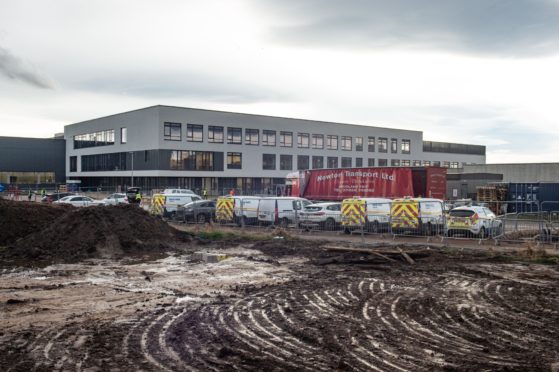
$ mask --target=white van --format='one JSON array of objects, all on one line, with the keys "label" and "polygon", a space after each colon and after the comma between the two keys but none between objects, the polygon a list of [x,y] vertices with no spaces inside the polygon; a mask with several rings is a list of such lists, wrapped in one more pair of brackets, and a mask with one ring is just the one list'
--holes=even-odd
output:
[{"label": "white van", "polygon": [[296,218],[296,214],[300,212],[305,207],[312,203],[306,199],[297,197],[265,197],[260,200],[258,210],[258,222],[262,224],[287,226],[291,223],[295,223]]},{"label": "white van", "polygon": [[[385,198],[357,198],[360,200],[365,202],[365,224],[364,229],[367,231],[376,233],[382,231],[388,231],[390,224],[390,217],[392,200]],[[347,233],[361,226],[346,225],[345,232]],[[356,200],[355,199],[347,199],[343,201],[348,200]],[[342,210],[344,210],[343,204],[342,202]]]},{"label": "white van", "polygon": [[262,198],[255,196],[231,196],[234,200],[234,215],[235,221],[239,224],[254,224],[258,222],[258,211],[259,203]]},{"label": "white van", "polygon": [[443,205],[444,203],[441,199],[423,198],[404,198],[402,199],[395,199],[392,201],[391,216],[391,227],[393,232],[406,232],[417,233],[427,235],[440,234],[444,234],[445,230],[445,222]]},{"label": "white van", "polygon": [[[203,200],[200,196],[193,193],[185,193],[171,192],[165,193],[161,194],[165,197],[165,209],[168,214],[173,214],[176,212],[179,205],[184,205],[196,201]],[[177,189],[167,189],[164,191],[171,191]]]}]

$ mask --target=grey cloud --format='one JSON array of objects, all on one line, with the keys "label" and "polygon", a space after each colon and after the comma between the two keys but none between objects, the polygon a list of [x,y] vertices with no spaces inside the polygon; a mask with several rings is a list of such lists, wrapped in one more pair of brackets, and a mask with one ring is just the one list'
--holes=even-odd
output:
[{"label": "grey cloud", "polygon": [[11,79],[23,82],[42,89],[54,89],[54,86],[51,80],[37,71],[33,67],[14,55],[4,48],[0,47],[0,73]]},{"label": "grey cloud", "polygon": [[370,49],[391,48],[442,50],[462,53],[506,57],[536,57],[552,55],[559,52],[559,2],[555,0],[355,0],[300,0],[296,1],[274,0],[258,0],[253,6],[274,16],[282,25],[271,29],[271,37],[279,42],[303,46],[338,47]]},{"label": "grey cloud", "polygon": [[223,78],[194,72],[186,73],[181,73],[156,74],[152,72],[138,72],[133,74],[125,73],[113,73],[96,78],[71,84],[82,90],[106,92],[134,96],[156,97],[161,98],[188,97],[217,102],[238,103],[250,103],[272,101],[290,101],[293,97],[257,85],[232,78]]}]

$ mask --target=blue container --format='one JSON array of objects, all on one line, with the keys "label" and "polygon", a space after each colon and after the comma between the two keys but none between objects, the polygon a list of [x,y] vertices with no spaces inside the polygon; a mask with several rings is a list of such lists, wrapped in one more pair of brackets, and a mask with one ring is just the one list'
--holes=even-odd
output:
[{"label": "blue container", "polygon": [[540,182],[539,185],[539,200],[541,204],[541,209],[548,212],[555,211],[559,211],[559,183],[548,183]]},{"label": "blue container", "polygon": [[509,183],[508,188],[508,195],[507,200],[508,206],[507,211],[511,213],[539,212],[540,194],[540,183]]}]

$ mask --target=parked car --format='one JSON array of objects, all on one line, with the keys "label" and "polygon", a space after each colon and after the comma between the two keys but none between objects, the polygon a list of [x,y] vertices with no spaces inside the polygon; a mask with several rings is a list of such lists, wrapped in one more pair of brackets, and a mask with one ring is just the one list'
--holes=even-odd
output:
[{"label": "parked car", "polygon": [[60,204],[69,204],[77,207],[96,206],[100,206],[105,205],[103,201],[93,199],[89,197],[81,195],[74,195],[70,196],[67,196],[53,203]]},{"label": "parked car", "polygon": [[299,222],[302,228],[316,227],[320,227],[325,230],[334,230],[341,222],[341,203],[337,202],[327,202],[323,203],[309,204],[299,213]]},{"label": "parked car", "polygon": [[176,211],[175,219],[185,222],[191,221],[199,223],[204,223],[209,222],[215,219],[216,205],[216,201],[200,200],[198,201],[194,201],[178,207]]},{"label": "parked car", "polygon": [[273,225],[278,224],[282,226],[286,226],[290,223],[295,222],[295,217],[297,212],[299,213],[306,206],[312,203],[306,199],[297,197],[267,197],[260,200],[258,210],[258,222],[261,224]]},{"label": "parked car", "polygon": [[110,195],[103,199],[103,202],[107,205],[115,205],[119,204],[128,203],[128,200],[126,194],[122,193],[115,193]]},{"label": "parked car", "polygon": [[41,202],[50,203],[54,202],[61,199],[62,198],[73,195],[73,193],[66,192],[63,192],[59,193],[51,193],[47,194],[41,198]]},{"label": "parked car", "polygon": [[473,235],[482,238],[489,236],[496,236],[502,234],[502,221],[498,220],[496,216],[491,210],[486,207],[476,206],[464,206],[451,209],[447,222],[447,232],[448,236],[453,236],[459,234],[469,236]]}]

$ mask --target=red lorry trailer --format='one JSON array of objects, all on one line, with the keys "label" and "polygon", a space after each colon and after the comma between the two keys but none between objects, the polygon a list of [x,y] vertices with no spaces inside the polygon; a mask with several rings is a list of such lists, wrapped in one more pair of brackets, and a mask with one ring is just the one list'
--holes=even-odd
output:
[{"label": "red lorry trailer", "polygon": [[446,169],[438,167],[377,167],[371,168],[314,169],[289,173],[286,180],[286,195],[302,197],[312,200],[328,200],[337,201],[356,196],[365,197],[378,197],[393,198],[409,196],[445,199],[446,191]]}]

